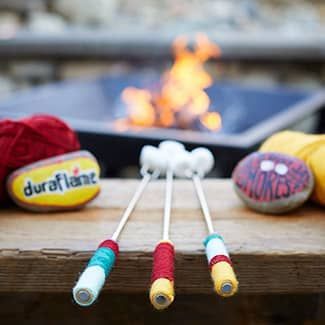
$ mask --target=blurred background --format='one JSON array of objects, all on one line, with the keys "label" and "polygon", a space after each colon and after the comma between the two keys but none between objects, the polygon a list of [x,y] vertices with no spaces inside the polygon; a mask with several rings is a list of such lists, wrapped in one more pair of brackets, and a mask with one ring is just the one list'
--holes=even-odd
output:
[{"label": "blurred background", "polygon": [[[283,0],[191,0],[187,1],[153,0],[130,1],[126,0],[91,0],[91,6],[88,0],[0,0],[0,117],[18,117],[34,113],[45,112],[58,115],[69,123],[78,131],[83,147],[92,151],[101,162],[104,176],[135,177],[139,150],[143,144],[156,144],[159,140],[173,138],[182,141],[190,147],[201,145],[209,147],[218,159],[213,176],[228,177],[237,161],[260,144],[269,135],[282,129],[291,128],[309,132],[323,132],[325,127],[324,116],[325,97],[322,88],[325,82],[325,1]],[[204,37],[203,52],[212,44],[216,44],[220,51],[199,61],[207,74],[200,89],[203,102],[209,102],[202,114],[202,106],[194,108],[200,115],[186,109],[170,118],[170,106],[164,116],[174,121],[163,123],[157,118],[150,126],[143,118],[151,115],[137,102],[126,102],[122,91],[131,86],[146,90],[151,95],[164,84],[161,73],[171,68],[174,54],[171,46],[179,36],[186,35],[189,48],[195,48],[197,33]],[[197,79],[197,68],[179,72],[188,86],[188,78]],[[161,103],[171,100],[170,94],[157,100],[155,93],[154,114],[162,110]],[[138,122],[127,113],[130,108],[137,111]],[[48,88],[39,86],[58,83]],[[188,93],[194,92],[190,84]],[[174,87],[176,96],[180,88]]]},{"label": "blurred background", "polygon": [[[199,0],[180,1],[166,0],[143,0],[139,1],[117,0],[91,0],[91,7],[88,0],[0,0],[0,55],[2,60],[0,67],[0,93],[1,99],[14,91],[57,80],[94,76],[152,65],[155,69],[164,66],[162,59],[169,59],[171,42],[176,36],[184,34],[191,35],[198,31],[206,33],[212,41],[218,42],[223,51],[222,62],[217,70],[212,68],[219,78],[231,78],[246,84],[271,85],[279,83],[304,88],[317,88],[325,83],[325,68],[324,64],[325,48],[325,2],[321,0],[306,1],[302,0]],[[136,64],[128,60],[137,60]]]}]

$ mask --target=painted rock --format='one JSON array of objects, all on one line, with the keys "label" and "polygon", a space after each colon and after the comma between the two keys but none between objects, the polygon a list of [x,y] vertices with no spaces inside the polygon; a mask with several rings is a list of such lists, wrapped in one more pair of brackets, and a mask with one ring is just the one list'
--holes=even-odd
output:
[{"label": "painted rock", "polygon": [[233,172],[232,177],[235,190],[238,195],[250,208],[263,213],[278,214],[290,211],[300,206],[310,197],[314,184],[313,176],[310,170],[303,161],[294,157],[277,153],[264,153],[256,152],[249,155],[239,162]]},{"label": "painted rock", "polygon": [[10,175],[7,182],[7,190],[13,201],[23,208],[34,211],[49,211],[70,210],[80,208],[95,198],[100,193],[99,178],[100,168],[94,156],[90,153],[86,151],[79,151],[71,153],[48,158],[26,166],[17,170]]}]

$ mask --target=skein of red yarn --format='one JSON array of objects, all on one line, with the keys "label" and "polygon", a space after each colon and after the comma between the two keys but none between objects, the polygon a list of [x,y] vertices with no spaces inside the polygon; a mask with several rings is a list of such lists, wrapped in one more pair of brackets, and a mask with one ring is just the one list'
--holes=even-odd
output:
[{"label": "skein of red yarn", "polygon": [[6,178],[10,173],[16,169],[39,160],[66,153],[79,150],[80,146],[76,133],[64,122],[58,118],[50,115],[36,115],[16,121],[6,119],[0,122],[0,203],[9,199],[5,190],[5,186]]}]

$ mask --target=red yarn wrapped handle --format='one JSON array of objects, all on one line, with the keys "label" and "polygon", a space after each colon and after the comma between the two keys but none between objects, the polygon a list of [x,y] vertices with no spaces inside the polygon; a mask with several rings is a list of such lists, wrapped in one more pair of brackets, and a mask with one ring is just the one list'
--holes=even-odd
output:
[{"label": "red yarn wrapped handle", "polygon": [[164,241],[166,242],[160,242],[156,247],[153,254],[153,266],[151,280],[152,284],[156,280],[160,278],[165,278],[173,282],[174,280],[174,264],[175,252],[173,244],[170,242]]},{"label": "red yarn wrapped handle", "polygon": [[161,310],[167,308],[174,300],[175,295],[174,288],[174,263],[175,253],[173,244],[169,241],[161,241],[156,247],[153,256],[153,266],[151,282],[151,286],[149,296],[152,304],[156,309]]}]

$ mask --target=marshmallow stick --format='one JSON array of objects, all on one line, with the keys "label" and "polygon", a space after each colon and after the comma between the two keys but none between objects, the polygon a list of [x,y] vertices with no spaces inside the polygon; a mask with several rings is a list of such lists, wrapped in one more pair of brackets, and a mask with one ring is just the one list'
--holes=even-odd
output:
[{"label": "marshmallow stick", "polygon": [[156,309],[161,310],[167,308],[174,300],[175,295],[174,288],[174,263],[175,255],[174,244],[170,241],[169,237],[170,221],[172,201],[174,170],[173,168],[175,159],[185,150],[183,144],[173,141],[165,141],[160,143],[159,148],[162,152],[164,152],[168,160],[168,165],[166,173],[166,180],[165,199],[163,219],[163,226],[162,239],[156,246],[153,255],[153,264],[151,282],[151,286],[149,295],[151,303]]},{"label": "marshmallow stick", "polygon": [[111,240],[117,241],[128,220],[130,216],[141,196],[144,190],[154,175],[149,173],[144,173],[141,181],[134,195],[129,203],[129,204],[124,212],[118,225],[115,231],[111,237]]},{"label": "marshmallow stick", "polygon": [[166,182],[165,203],[164,207],[163,224],[163,233],[162,238],[165,242],[169,240],[169,238],[170,218],[171,214],[172,196],[173,192],[173,181],[174,177],[172,169],[168,168],[167,170],[166,177]]},{"label": "marshmallow stick", "polygon": [[220,296],[227,297],[231,296],[236,293],[238,286],[238,282],[235,275],[229,255],[222,237],[214,231],[212,219],[202,185],[201,180],[212,168],[214,164],[214,158],[210,151],[204,148],[197,148],[191,152],[192,164],[192,178],[201,207],[202,212],[208,229],[209,234],[204,241],[204,244],[214,286],[215,290]]},{"label": "marshmallow stick", "polygon": [[164,157],[159,153],[158,149],[150,146],[144,146],[141,152],[140,159],[142,180],[123,214],[115,231],[111,237],[101,243],[88,263],[86,268],[81,275],[73,290],[73,297],[77,304],[81,306],[91,306],[97,298],[101,290],[115,263],[119,250],[118,239],[130,216],[148,183],[153,179],[159,176],[160,170],[165,169],[163,164],[166,163]]}]

